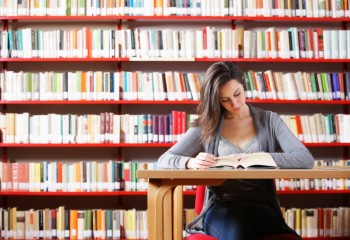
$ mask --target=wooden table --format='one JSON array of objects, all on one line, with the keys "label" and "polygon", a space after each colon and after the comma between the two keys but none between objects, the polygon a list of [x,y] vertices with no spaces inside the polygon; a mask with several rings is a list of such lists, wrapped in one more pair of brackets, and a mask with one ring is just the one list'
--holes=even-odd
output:
[{"label": "wooden table", "polygon": [[182,232],[183,231],[182,216],[183,206],[182,185],[219,185],[228,179],[265,179],[288,178],[350,178],[350,167],[323,167],[325,168],[303,169],[250,169],[228,170],[219,169],[211,170],[137,170],[137,179],[149,179],[148,198],[148,231],[149,239],[158,240],[183,239]]}]

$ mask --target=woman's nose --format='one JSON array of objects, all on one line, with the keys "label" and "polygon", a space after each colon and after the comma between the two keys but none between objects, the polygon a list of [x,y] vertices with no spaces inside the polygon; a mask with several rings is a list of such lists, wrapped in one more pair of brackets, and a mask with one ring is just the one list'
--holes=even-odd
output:
[{"label": "woman's nose", "polygon": [[231,106],[235,108],[236,106],[237,108],[238,102],[238,101],[234,99],[231,99]]}]

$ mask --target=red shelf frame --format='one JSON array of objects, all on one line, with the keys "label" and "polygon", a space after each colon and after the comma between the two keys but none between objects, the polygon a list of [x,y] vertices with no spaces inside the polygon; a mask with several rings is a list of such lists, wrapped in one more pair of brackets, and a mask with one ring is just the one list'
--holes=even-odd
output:
[{"label": "red shelf frame", "polygon": [[[26,191],[17,191],[0,191],[0,196],[24,196],[22,195],[29,196],[147,196],[147,191],[118,191],[110,192],[106,191],[92,192],[42,192],[36,191],[38,192]],[[278,195],[295,195],[316,194],[350,194],[350,189],[348,190],[293,190],[277,191]],[[190,196],[195,196],[196,192],[195,190],[191,191],[184,191],[183,195]]]},{"label": "red shelf frame", "polygon": [[276,99],[278,100],[266,99],[247,99],[247,102],[254,103],[264,103],[287,104],[322,104],[341,105],[346,105],[350,104],[350,100],[284,100]]},{"label": "red shelf frame", "polygon": [[15,143],[0,143],[0,148],[9,147],[21,147],[19,148],[26,147],[34,148],[37,147],[60,148],[81,148],[79,147],[88,148],[102,148],[107,147],[111,148],[118,147],[165,147],[170,147],[175,143],[118,143],[116,144],[110,143],[61,143],[63,144],[57,143],[27,143],[23,144],[23,143],[19,144]]},{"label": "red shelf frame", "polygon": [[302,238],[305,240],[349,240],[349,237],[317,237],[315,238]]},{"label": "red shelf frame", "polygon": [[350,18],[342,17],[343,18],[319,17],[278,17],[274,16],[270,17],[258,16],[163,16],[159,15],[147,16],[119,16],[112,15],[108,16],[1,16],[0,20],[7,21],[7,20],[16,21],[97,21],[107,21],[130,20],[147,20],[162,21],[167,20],[172,21],[179,20],[202,21],[206,20],[209,21],[270,21],[268,22],[274,21],[303,22],[307,21],[308,22],[350,22]]},{"label": "red shelf frame", "polygon": [[[200,101],[190,100],[116,100],[118,101],[110,100],[49,100],[44,100],[46,101],[36,100],[30,101],[0,100],[0,105],[62,105],[75,105],[94,104],[98,105],[113,104],[128,105],[126,104],[144,105],[172,105],[176,104],[181,105],[197,105]],[[350,105],[350,100],[284,100],[276,99],[278,100],[268,99],[251,99],[247,98],[247,102],[251,103],[255,103],[284,104],[307,104],[342,105]]]},{"label": "red shelf frame", "polygon": [[[273,62],[274,63],[349,63],[350,59],[318,59],[314,58],[310,59],[303,58],[297,59],[291,58],[287,59],[277,58],[194,58],[194,60],[189,62],[216,62],[221,61],[244,62],[252,62],[257,63],[255,62],[269,63]],[[0,62],[60,62],[64,60],[64,62],[130,62],[135,61],[128,58],[0,58]],[[151,61],[154,62],[169,62],[171,61],[176,62],[180,62],[185,59],[177,58],[172,59],[166,58],[165,59],[159,58],[147,58],[141,59],[143,58],[137,58],[137,61],[140,62],[144,61],[147,62]]]},{"label": "red shelf frame", "polygon": [[[145,147],[149,148],[156,147],[171,147],[175,143],[114,143],[116,144],[110,143],[0,143],[0,148],[26,148],[24,147],[35,148],[39,147],[42,148],[78,148],[82,147],[84,148],[88,147],[93,148],[115,148],[120,147],[124,148],[129,147]],[[343,143],[334,142],[330,143],[302,143],[307,147],[349,147],[350,143]]]},{"label": "red shelf frame", "polygon": [[279,58],[195,58],[195,62],[214,62],[223,61],[244,62],[252,62],[257,63],[255,62],[270,63],[270,62],[277,63],[339,63],[350,62],[350,59],[321,59],[311,58],[313,59],[301,58],[297,59],[291,58],[285,58],[287,59]]},{"label": "red shelf frame", "polygon": [[350,143],[345,143],[333,142],[331,143],[302,143],[307,147],[349,147],[350,145]]},{"label": "red shelf frame", "polygon": [[86,57],[88,58],[0,58],[0,62],[63,62],[61,61],[68,62],[124,62],[129,61],[129,58],[90,58]]},{"label": "red shelf frame", "polygon": [[[24,105],[22,104],[29,105],[63,105],[61,104],[68,105],[77,105],[90,104],[88,105],[94,104],[99,105],[99,104],[103,105],[108,104],[121,104],[125,105],[130,104],[137,104],[141,105],[144,104],[151,105],[149,104],[156,105],[168,105],[166,104],[172,105],[177,104],[182,105],[186,104],[191,105],[195,105],[199,103],[199,101],[187,100],[176,100],[172,101],[166,100],[116,100],[118,101],[110,100],[79,100],[75,101],[67,100],[62,100],[42,101],[38,100],[32,101],[12,101],[2,100],[1,102],[0,100],[0,105],[18,105],[16,104]],[[350,105],[350,100],[349,103]]]}]

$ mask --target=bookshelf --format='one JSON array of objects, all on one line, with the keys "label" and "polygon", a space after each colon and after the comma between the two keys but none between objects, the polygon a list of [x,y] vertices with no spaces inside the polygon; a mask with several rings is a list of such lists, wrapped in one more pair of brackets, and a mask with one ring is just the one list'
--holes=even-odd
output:
[{"label": "bookshelf", "polygon": [[[268,70],[288,72],[298,71],[327,72],[347,72],[350,58],[342,59],[306,58],[245,58],[241,56],[233,57],[201,57],[196,55],[189,57],[148,57],[143,58],[131,56],[107,57],[18,57],[14,58],[0,56],[0,64],[2,70],[31,72],[50,71],[54,72],[77,71],[104,71],[108,72],[127,71],[163,71],[204,72],[206,68],[214,62],[225,60],[237,62],[244,71],[263,71]],[[263,16],[204,16],[132,16],[112,14],[105,16],[29,16],[5,16],[8,14],[0,14],[1,30],[28,28],[48,30],[57,28],[70,29],[70,24],[78,29],[88,26],[92,29],[105,29],[114,30],[142,28],[151,30],[173,26],[177,29],[200,29],[207,26],[230,29],[244,28],[251,29],[267,28],[275,25],[283,29],[294,26],[301,28],[314,28],[321,24],[328,28],[345,29],[350,20],[348,17]],[[2,151],[3,161],[16,161],[17,157],[22,161],[56,161],[60,160],[73,161],[105,160],[109,159],[122,160],[127,162],[142,159],[155,161],[159,155],[174,143],[163,143],[7,143],[1,142],[0,147]],[[0,102],[4,112],[30,112],[35,115],[51,113],[53,109],[60,114],[98,114],[102,112],[112,112],[116,114],[167,114],[174,110],[193,112],[198,101],[192,100],[33,100],[7,100],[2,98]],[[135,207],[142,210],[146,209],[146,191],[58,192],[37,192],[1,190],[1,207],[12,207],[17,206],[28,208],[36,201],[43,201],[47,207],[57,208],[60,203],[58,198],[64,197],[64,202],[73,208],[78,207],[82,198],[92,199],[91,204],[83,204],[88,208],[100,208],[99,199],[103,199],[106,207],[116,206],[127,209]],[[311,114],[319,112],[326,113],[342,113],[349,114],[349,99],[337,100],[324,100],[248,99],[252,104],[287,114]],[[294,199],[299,206],[318,207],[313,204],[318,199],[323,199],[325,208],[329,203],[328,198],[332,198],[331,207],[349,206],[349,190],[285,190],[277,192],[282,198],[281,204],[292,208]],[[309,142],[305,144],[317,158],[332,158],[334,154],[337,159],[348,159],[350,142]],[[194,191],[186,191],[185,196],[187,200],[186,205],[192,207]],[[23,196],[32,198],[27,202],[22,200]],[[141,156],[140,152],[145,153],[145,158]],[[304,203],[305,198],[310,199]]]}]

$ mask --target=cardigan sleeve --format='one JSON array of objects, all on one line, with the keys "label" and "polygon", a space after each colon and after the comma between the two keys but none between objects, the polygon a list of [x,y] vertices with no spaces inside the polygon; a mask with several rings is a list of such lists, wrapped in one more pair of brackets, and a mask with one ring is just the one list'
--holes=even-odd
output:
[{"label": "cardigan sleeve", "polygon": [[311,153],[291,131],[278,114],[272,112],[271,117],[270,128],[273,132],[272,134],[283,152],[270,153],[279,167],[282,168],[312,168],[314,165],[314,159]]},{"label": "cardigan sleeve", "polygon": [[158,162],[158,169],[185,169],[186,167],[185,165],[188,159],[203,149],[202,144],[200,144],[200,129],[197,127],[190,127],[187,131],[181,138],[177,143],[159,157]]}]

